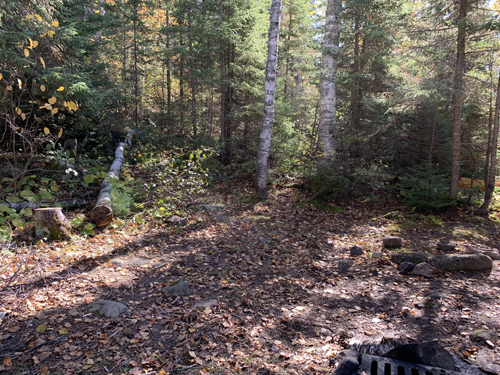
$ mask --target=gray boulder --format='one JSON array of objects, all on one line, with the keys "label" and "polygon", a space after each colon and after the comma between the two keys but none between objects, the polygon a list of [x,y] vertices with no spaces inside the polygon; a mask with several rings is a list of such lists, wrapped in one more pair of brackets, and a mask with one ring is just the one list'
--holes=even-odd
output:
[{"label": "gray boulder", "polygon": [[426,262],[428,257],[428,254],[421,252],[399,252],[401,253],[396,253],[392,254],[391,259],[394,263],[399,264],[403,262],[410,262],[416,264]]},{"label": "gray boulder", "polygon": [[410,262],[402,262],[398,267],[398,271],[402,273],[400,274],[406,275],[410,274],[414,269],[415,268],[415,264]]},{"label": "gray boulder", "polygon": [[483,330],[479,329],[472,333],[470,336],[471,341],[482,342],[480,343],[486,344],[488,340],[489,341],[493,343],[495,343],[498,337],[495,332],[486,330]]},{"label": "gray boulder", "polygon": [[430,366],[433,366],[454,371],[454,360],[450,353],[443,348],[435,341],[426,342],[413,344],[403,345],[396,348],[383,355],[383,357],[414,363]]},{"label": "gray boulder", "polygon": [[174,282],[162,289],[162,292],[166,294],[172,294],[178,296],[188,296],[192,293],[190,291],[189,284],[184,280],[180,280]]},{"label": "gray boulder", "polygon": [[457,246],[448,243],[440,242],[441,243],[437,243],[436,248],[443,251],[454,251],[456,247]]},{"label": "gray boulder", "polygon": [[354,246],[350,248],[350,255],[351,257],[355,257],[358,256],[363,255],[364,252],[362,248],[358,246]]},{"label": "gray boulder", "polygon": [[399,237],[386,237],[382,239],[384,246],[388,248],[398,248],[402,247],[402,239]]},{"label": "gray boulder", "polygon": [[173,215],[165,217],[165,221],[174,225],[182,226],[186,225],[188,220],[186,218],[182,218],[176,215]]},{"label": "gray boulder", "polygon": [[432,273],[430,265],[427,263],[426,262],[422,263],[416,264],[412,272],[413,275],[428,277],[432,277]]},{"label": "gray boulder", "polygon": [[102,315],[106,317],[117,317],[123,313],[128,309],[126,305],[118,302],[107,300],[100,300],[95,302],[94,302],[89,305],[89,311],[97,313]]},{"label": "gray boulder", "polygon": [[432,256],[428,258],[428,263],[434,267],[446,271],[455,271],[478,272],[485,272],[490,273],[492,269],[493,265],[491,258],[483,254],[473,254],[469,255],[455,254],[453,255],[442,255]]},{"label": "gray boulder", "polygon": [[380,251],[373,251],[372,256],[373,259],[379,259],[383,257],[384,253]]},{"label": "gray boulder", "polygon": [[117,265],[121,267],[132,266],[141,266],[149,263],[150,261],[149,259],[138,257],[132,257],[134,258],[126,259],[122,259],[118,258],[111,260],[111,263]]},{"label": "gray boulder", "polygon": [[334,358],[330,360],[330,367],[338,363],[338,366],[333,374],[334,375],[358,375],[361,362],[361,353],[351,350],[343,350]]}]

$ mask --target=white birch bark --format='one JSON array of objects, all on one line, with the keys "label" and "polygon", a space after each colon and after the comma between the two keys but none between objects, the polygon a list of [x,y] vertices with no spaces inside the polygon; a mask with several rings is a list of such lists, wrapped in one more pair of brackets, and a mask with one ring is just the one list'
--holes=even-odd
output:
[{"label": "white birch bark", "polygon": [[266,68],[265,93],[265,98],[259,148],[257,159],[257,174],[256,178],[257,186],[257,196],[261,199],[267,199],[267,186],[269,163],[269,158],[274,120],[275,92],[278,56],[278,47],[280,23],[281,4],[281,0],[272,0],[270,15],[270,24],[268,36],[268,54]]},{"label": "white birch bark", "polygon": [[321,166],[331,167],[333,164],[335,148],[336,120],[336,77],[338,61],[339,42],[340,32],[340,20],[341,2],[337,0],[328,0],[325,25],[325,31],[323,39],[323,46],[320,81],[320,91],[319,128],[318,139],[320,151],[318,162]]}]

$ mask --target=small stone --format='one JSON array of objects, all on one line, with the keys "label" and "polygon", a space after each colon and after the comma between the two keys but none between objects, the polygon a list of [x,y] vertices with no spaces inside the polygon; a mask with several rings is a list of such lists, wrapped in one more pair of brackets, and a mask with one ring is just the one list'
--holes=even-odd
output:
[{"label": "small stone", "polygon": [[150,260],[145,258],[137,257],[132,257],[134,258],[126,259],[122,259],[118,258],[111,260],[111,263],[117,265],[121,267],[132,266],[141,266],[149,263]]},{"label": "small stone", "polygon": [[172,294],[178,296],[188,296],[192,293],[190,291],[189,284],[184,280],[180,280],[174,282],[162,289],[162,292],[166,294]]},{"label": "small stone", "polygon": [[352,266],[354,265],[354,261],[350,259],[342,259],[338,261],[338,269],[339,271],[344,272],[349,271]]},{"label": "small stone", "polygon": [[457,246],[448,243],[440,242],[436,244],[436,246],[438,250],[447,251],[454,251],[456,247]]},{"label": "small stone", "polygon": [[372,254],[372,258],[375,259],[379,259],[383,257],[384,253],[379,251],[374,251]]},{"label": "small stone", "polygon": [[209,299],[211,300],[206,300],[197,302],[193,307],[193,308],[198,309],[202,309],[211,308],[217,305],[218,302],[217,299]]},{"label": "small stone", "polygon": [[182,226],[186,225],[188,220],[186,218],[182,218],[176,215],[171,215],[173,216],[167,216],[165,219],[166,222],[180,226]]},{"label": "small stone", "polygon": [[99,300],[89,305],[89,311],[98,313],[106,317],[117,317],[123,313],[128,309],[126,305],[118,302],[107,300]]},{"label": "small stone", "polygon": [[354,246],[350,248],[350,255],[351,257],[355,257],[358,256],[363,255],[364,252],[362,248],[358,246]]},{"label": "small stone", "polygon": [[402,273],[401,274],[405,275],[409,275],[413,270],[415,266],[416,265],[410,262],[402,262],[398,267],[398,271]]},{"label": "small stone", "polygon": [[494,332],[486,330],[477,330],[471,334],[470,337],[471,341],[475,341],[478,342],[491,346],[488,342],[488,341],[492,344],[497,339],[497,335]]},{"label": "small stone", "polygon": [[483,254],[489,257],[493,260],[500,260],[500,255],[492,252],[484,252],[481,254]]},{"label": "small stone", "polygon": [[412,272],[413,275],[428,277],[432,277],[432,273],[430,265],[427,263],[418,263],[420,264],[416,264]]},{"label": "small stone", "polygon": [[386,237],[382,239],[384,246],[388,248],[398,248],[402,247],[402,239],[399,237]]}]

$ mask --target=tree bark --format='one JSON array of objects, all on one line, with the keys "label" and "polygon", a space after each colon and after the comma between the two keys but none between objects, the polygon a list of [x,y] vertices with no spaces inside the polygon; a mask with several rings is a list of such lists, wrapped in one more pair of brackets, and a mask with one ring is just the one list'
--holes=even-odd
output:
[{"label": "tree bark", "polygon": [[191,110],[193,134],[194,138],[198,137],[197,127],[196,108],[196,84],[194,75],[195,71],[194,60],[194,54],[192,38],[191,10],[190,8],[188,11],[188,39],[190,58],[190,63],[191,75],[190,73],[191,92],[192,96],[191,101]]},{"label": "tree bark", "polygon": [[461,131],[461,115],[463,95],[463,79],[465,58],[466,26],[467,10],[468,0],[459,0],[458,30],[457,35],[457,52],[454,75],[452,100],[453,106],[453,122],[452,145],[451,176],[450,188],[449,193],[450,197],[456,200],[458,193],[458,186],[460,166]]},{"label": "tree bark", "polygon": [[339,50],[340,24],[340,20],[341,2],[337,0],[328,0],[326,15],[325,31],[323,39],[323,47],[320,82],[320,96],[319,141],[320,155],[318,159],[319,165],[325,167],[332,167],[334,159],[336,135],[336,77],[338,61],[337,55]]},{"label": "tree bark", "polygon": [[125,141],[119,144],[115,151],[115,158],[112,164],[108,175],[109,177],[103,180],[96,205],[89,214],[90,221],[97,225],[97,227],[104,227],[110,224],[113,219],[113,213],[111,205],[112,198],[111,193],[113,187],[110,181],[119,178],[121,167],[124,161],[124,153],[126,146],[130,147],[134,130],[131,130],[127,135]]},{"label": "tree bark", "polygon": [[280,27],[281,0],[272,0],[270,15],[270,24],[268,36],[268,49],[266,69],[265,91],[265,95],[263,115],[257,161],[257,171],[256,175],[257,189],[257,195],[259,199],[267,199],[267,185],[269,165],[269,156],[271,147],[272,133],[274,122],[275,92],[277,70],[278,54],[279,31]]},{"label": "tree bark", "polygon": [[71,225],[62,212],[61,208],[54,207],[52,208],[43,208],[35,209],[33,214],[35,222],[35,232],[37,237],[46,237],[50,240],[65,240],[70,239]]},{"label": "tree bark", "polygon": [[485,195],[483,203],[479,209],[477,214],[483,215],[487,215],[489,207],[491,203],[495,186],[496,171],[497,165],[497,160],[498,140],[500,125],[500,77],[499,79],[497,89],[495,105],[495,111],[493,121],[493,129],[491,143],[491,149],[490,162],[487,173],[488,179],[489,180],[485,180]]}]

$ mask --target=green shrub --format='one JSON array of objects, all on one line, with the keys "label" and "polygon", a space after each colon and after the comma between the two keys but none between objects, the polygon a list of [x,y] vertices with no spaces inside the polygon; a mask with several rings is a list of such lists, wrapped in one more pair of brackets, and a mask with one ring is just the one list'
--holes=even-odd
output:
[{"label": "green shrub", "polygon": [[405,176],[401,178],[400,183],[401,188],[400,193],[403,198],[403,204],[421,210],[435,210],[439,211],[444,210],[456,204],[449,196],[448,191],[450,182],[448,174],[438,174],[432,171],[425,169],[413,171],[412,176]]},{"label": "green shrub", "polygon": [[325,199],[329,198],[333,199],[337,198],[341,196],[345,196],[350,189],[352,185],[351,181],[345,177],[341,175],[336,174],[334,170],[326,168],[318,168],[315,175],[313,175],[312,180],[310,186],[315,192],[317,198]]}]

